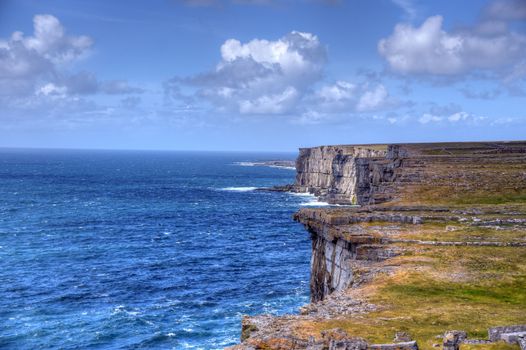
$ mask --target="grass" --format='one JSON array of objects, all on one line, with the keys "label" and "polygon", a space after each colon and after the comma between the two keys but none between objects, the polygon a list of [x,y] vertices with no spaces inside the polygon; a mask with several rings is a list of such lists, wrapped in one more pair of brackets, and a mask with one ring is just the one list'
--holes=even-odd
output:
[{"label": "grass", "polygon": [[475,188],[436,184],[422,185],[415,187],[408,187],[405,191],[403,198],[397,203],[409,204],[432,205],[445,205],[449,206],[460,205],[490,205],[513,204],[522,204],[526,203],[526,188],[512,188],[508,187],[512,180],[510,178],[509,182],[505,183],[500,186],[497,184],[491,189],[486,188],[481,190]]},{"label": "grass", "polygon": [[[361,228],[371,234],[384,236],[387,232],[389,237],[397,239],[417,240],[437,242],[526,242],[526,230],[520,229],[511,225],[500,225],[498,229],[489,227],[468,226],[458,222],[452,221],[448,222],[428,222],[418,225],[383,222],[371,222],[355,224],[361,226]],[[495,218],[491,215],[476,215],[480,218],[484,218],[490,220]],[[412,213],[408,215],[419,215],[419,213]],[[503,214],[498,217],[502,218]]]},{"label": "grass", "polygon": [[432,241],[440,242],[441,241],[449,242],[453,241],[466,242],[489,242],[493,241],[502,242],[526,242],[526,231],[512,228],[512,227],[501,229],[488,228],[484,227],[463,226],[456,223],[427,223],[416,227],[413,225],[405,225],[401,226],[400,233],[397,237],[405,239]]},{"label": "grass", "polygon": [[[416,250],[411,254],[398,258],[398,262],[402,267],[395,275],[389,276],[381,275],[364,290],[365,297],[370,302],[380,306],[379,310],[365,315],[322,322],[307,322],[302,325],[303,330],[315,334],[326,329],[341,328],[354,336],[362,337],[373,343],[391,342],[396,331],[405,331],[410,333],[422,349],[434,349],[433,344],[441,344],[441,335],[448,330],[465,330],[471,338],[487,338],[487,328],[495,326],[526,323],[526,248],[494,247],[435,247]],[[470,345],[469,349],[517,349],[518,347],[505,344],[494,344],[490,345]],[[418,263],[416,257],[422,258]]]}]

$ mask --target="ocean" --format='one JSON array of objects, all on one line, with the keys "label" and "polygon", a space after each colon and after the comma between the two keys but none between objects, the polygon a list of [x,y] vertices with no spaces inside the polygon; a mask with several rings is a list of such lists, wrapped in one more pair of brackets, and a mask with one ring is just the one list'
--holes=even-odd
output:
[{"label": "ocean", "polygon": [[249,165],[255,161],[296,158],[294,154],[49,150],[0,149],[0,349],[219,349],[239,342],[242,315],[295,313],[308,299],[310,240],[303,227],[290,218],[302,205],[318,204],[313,198],[285,193],[255,191],[256,188],[293,183],[294,170]]}]

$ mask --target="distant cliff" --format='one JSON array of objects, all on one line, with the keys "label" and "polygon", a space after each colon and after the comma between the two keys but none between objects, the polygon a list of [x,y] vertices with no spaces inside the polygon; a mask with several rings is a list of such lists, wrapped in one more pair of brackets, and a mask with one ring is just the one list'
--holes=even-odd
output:
[{"label": "distant cliff", "polygon": [[[321,147],[300,149],[296,164],[297,175],[295,184],[299,192],[310,192],[331,203],[346,203],[361,204],[369,202],[373,184],[378,183],[380,178],[390,180],[393,174],[392,169],[395,165],[392,161],[385,161],[388,153],[384,146],[376,149],[358,146],[323,146]],[[376,164],[386,165],[381,168]]]},{"label": "distant cliff", "polygon": [[[503,174],[509,178],[499,180],[498,166],[512,166],[523,164],[526,147],[523,142],[488,142],[486,143],[441,143],[419,144],[365,145],[324,146],[301,149],[296,162],[297,176],[294,184],[297,191],[311,193],[332,204],[348,204],[367,205],[401,201],[415,202],[414,190],[421,192],[436,192],[436,188],[451,187],[460,194],[475,191],[491,191],[500,186],[510,187],[518,181],[524,181],[519,173]],[[480,184],[484,187],[473,187]],[[498,176],[496,180],[492,175]]]}]

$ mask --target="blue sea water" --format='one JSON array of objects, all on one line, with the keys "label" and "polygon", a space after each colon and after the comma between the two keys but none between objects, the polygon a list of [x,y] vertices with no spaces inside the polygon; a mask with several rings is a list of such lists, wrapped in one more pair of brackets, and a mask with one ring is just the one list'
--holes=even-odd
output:
[{"label": "blue sea water", "polygon": [[266,313],[279,314],[296,312],[298,307],[308,301],[308,283],[310,248],[308,235],[301,225],[292,221],[291,216],[307,199],[285,193],[251,191],[251,187],[261,187],[292,183],[295,171],[266,167],[240,166],[235,163],[274,159],[293,159],[295,154],[105,151],[30,150],[0,149],[0,349],[217,349],[239,342],[241,315]]}]

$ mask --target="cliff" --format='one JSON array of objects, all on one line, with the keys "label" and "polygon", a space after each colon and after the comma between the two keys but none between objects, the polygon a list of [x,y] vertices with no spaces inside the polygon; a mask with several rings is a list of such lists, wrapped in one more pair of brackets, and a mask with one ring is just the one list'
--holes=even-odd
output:
[{"label": "cliff", "polygon": [[301,308],[299,315],[277,317],[265,315],[243,318],[242,343],[237,349],[406,349],[442,347],[447,350],[469,349],[474,346],[478,349],[517,349],[522,335],[526,336],[526,193],[526,142],[493,142],[489,143],[459,143],[347,146],[326,146],[301,150],[296,163],[297,175],[293,190],[313,193],[332,203],[361,205],[301,209],[293,218],[305,226],[312,238],[311,277],[311,303]]},{"label": "cliff", "polygon": [[[500,186],[512,187],[524,180],[521,173],[512,171],[501,174],[499,167],[503,166],[515,168],[523,166],[526,147],[525,142],[490,142],[486,143],[443,143],[345,146],[325,146],[301,149],[296,162],[297,175],[294,186],[298,192],[309,192],[332,204],[350,204],[367,205],[391,202],[400,202],[415,203],[415,191],[419,194],[427,192],[426,202],[431,194],[446,188],[453,188],[458,197],[479,193],[484,196],[495,191],[500,191]],[[442,199],[442,193],[438,193],[436,199]],[[495,176],[502,179],[494,180]]]}]

